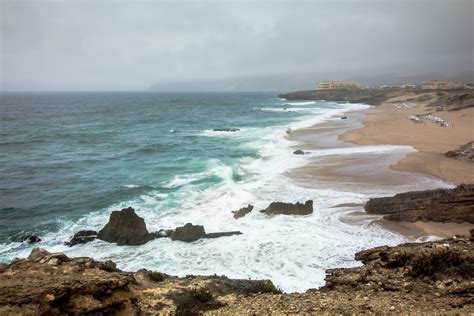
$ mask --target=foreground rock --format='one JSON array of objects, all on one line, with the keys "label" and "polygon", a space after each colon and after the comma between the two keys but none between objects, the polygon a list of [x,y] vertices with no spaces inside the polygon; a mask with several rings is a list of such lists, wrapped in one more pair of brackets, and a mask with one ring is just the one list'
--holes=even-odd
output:
[{"label": "foreground rock", "polygon": [[169,237],[173,240],[177,240],[187,242],[191,242],[196,241],[203,238],[216,238],[243,234],[239,231],[223,232],[210,233],[206,233],[203,226],[199,225],[195,225],[188,223],[183,226],[178,227],[174,230],[170,232]]},{"label": "foreground rock", "polygon": [[269,281],[232,280],[222,276],[189,276],[181,278],[143,269],[136,272],[125,272],[118,270],[112,261],[99,262],[89,258],[70,258],[61,253],[52,253],[40,248],[35,248],[27,259],[16,259],[7,265],[0,265],[0,315],[118,314],[123,315],[173,314],[190,315],[202,313],[227,315],[340,314],[474,314],[474,238],[470,236],[423,243],[408,243],[393,247],[384,246],[358,252],[355,257],[363,263],[361,267],[342,269],[331,269],[326,272],[326,285],[319,289],[309,290],[305,293],[283,294]]},{"label": "foreground rock", "polygon": [[299,150],[294,151],[293,154],[298,155],[304,155],[305,154],[304,151],[297,149]]},{"label": "foreground rock", "polygon": [[474,141],[473,141],[461,146],[457,149],[452,151],[448,151],[445,155],[447,157],[452,158],[463,161],[474,163]]},{"label": "foreground rock", "polygon": [[474,285],[472,281],[474,277],[474,252],[473,241],[466,237],[423,243],[411,243],[392,247],[384,246],[362,251],[356,254],[356,259],[362,261],[363,267],[344,269],[331,269],[326,272],[326,285],[318,290],[309,290],[305,293],[299,293],[278,295],[272,294],[264,294],[251,297],[245,297],[216,311],[215,313],[239,315],[245,314],[262,315],[278,315],[297,314],[312,315],[327,314],[331,315],[338,314],[350,315],[361,314],[399,315],[470,314],[474,313]]},{"label": "foreground rock", "polygon": [[78,232],[74,234],[70,241],[65,243],[66,245],[70,247],[74,246],[78,244],[84,244],[92,241],[96,239],[98,234],[96,231],[90,230],[84,230]]},{"label": "foreground rock", "polygon": [[310,215],[313,211],[313,200],[308,200],[303,204],[299,202],[295,203],[274,202],[269,205],[267,209],[260,211],[267,215]]},{"label": "foreground rock", "polygon": [[232,280],[225,277],[213,276],[208,277],[194,276],[180,278],[142,269],[134,273],[119,271],[112,261],[99,262],[89,258],[69,258],[61,253],[51,253],[39,248],[34,250],[28,259],[18,259],[0,268],[0,315],[83,315],[103,315],[116,314],[125,315],[172,314],[191,315],[210,310],[214,310],[235,301],[239,298],[262,293],[278,293],[277,288],[269,281]]},{"label": "foreground rock", "polygon": [[235,128],[217,128],[213,129],[213,131],[226,132],[236,132],[240,130],[241,129]]},{"label": "foreground rock", "polygon": [[138,216],[135,212],[133,208],[129,207],[118,211],[113,211],[110,216],[109,222],[98,232],[97,238],[108,242],[115,243],[118,245],[142,245],[155,237],[148,232],[144,219]]},{"label": "foreground rock", "polygon": [[441,189],[410,192],[398,194],[392,197],[374,198],[369,200],[364,208],[367,213],[386,215],[382,218],[389,220],[414,222],[419,220],[424,221],[447,222],[467,222],[474,223],[474,185],[461,185],[453,189]]},{"label": "foreground rock", "polygon": [[246,207],[244,207],[238,210],[233,212],[234,216],[233,214],[234,219],[238,219],[243,217],[249,213],[253,210],[253,205],[250,205],[250,204]]}]

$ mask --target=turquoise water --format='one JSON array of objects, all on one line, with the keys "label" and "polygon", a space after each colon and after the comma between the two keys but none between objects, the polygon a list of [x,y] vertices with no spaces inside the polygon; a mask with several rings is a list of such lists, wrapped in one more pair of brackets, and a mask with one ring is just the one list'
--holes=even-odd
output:
[{"label": "turquoise water", "polygon": [[[286,291],[302,291],[324,283],[324,271],[330,267],[357,265],[352,256],[357,250],[378,245],[400,242],[402,238],[373,227],[348,224],[341,220],[342,210],[331,208],[334,204],[362,202],[369,198],[361,192],[344,192],[319,185],[300,187],[285,175],[285,171],[307,164],[309,157],[292,154],[294,143],[288,140],[286,131],[334,118],[348,110],[362,108],[367,106],[329,102],[288,101],[277,98],[275,93],[182,93],[125,92],[121,93],[78,93],[2,94],[0,105],[0,262],[7,262],[16,256],[24,257],[36,246],[15,242],[19,237],[27,233],[38,234],[43,240],[39,245],[51,251],[61,251],[71,256],[90,256],[102,260],[113,259],[121,269],[132,270],[146,268],[178,275],[216,273],[238,278],[269,278]],[[243,235],[185,243],[159,238],[142,246],[124,247],[99,241],[70,248],[64,245],[73,233],[82,229],[100,229],[107,221],[111,211],[132,205],[145,220],[150,231],[174,228],[187,222],[204,225],[207,232],[241,230]],[[233,219],[231,212],[250,203],[259,211],[275,200],[291,202],[302,201],[313,199],[315,211],[310,217],[277,216],[269,219],[256,211],[237,221]],[[214,132],[213,128],[240,128],[238,132]]]}]

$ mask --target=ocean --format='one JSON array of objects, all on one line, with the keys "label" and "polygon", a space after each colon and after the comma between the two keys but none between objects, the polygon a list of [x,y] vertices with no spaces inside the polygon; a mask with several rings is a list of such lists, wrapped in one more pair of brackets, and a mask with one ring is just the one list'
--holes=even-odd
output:
[{"label": "ocean", "polygon": [[[317,101],[288,101],[277,98],[277,93],[162,93],[152,92],[66,93],[8,93],[0,95],[0,262],[7,262],[15,257],[25,257],[36,245],[72,256],[89,256],[102,260],[111,259],[123,270],[150,269],[181,276],[189,274],[217,274],[235,278],[270,279],[285,291],[301,291],[323,285],[326,268],[360,266],[354,259],[354,252],[374,246],[401,243],[405,238],[372,225],[353,225],[341,220],[345,210],[330,207],[342,203],[362,203],[369,197],[362,192],[346,192],[318,185],[301,187],[286,175],[284,171],[305,165],[310,158],[292,154],[294,143],[287,140],[287,130],[310,126],[351,110],[367,108],[367,105]],[[162,239],[153,240],[142,246],[120,246],[98,241],[69,248],[63,244],[76,232],[83,229],[100,229],[107,222],[110,212],[129,206],[135,208],[137,214],[145,219],[149,231],[174,228],[189,222],[204,226],[207,232],[241,230],[242,235],[186,243]],[[277,216],[269,218],[258,212],[274,201],[303,202],[309,199],[314,201],[314,213],[308,217]],[[44,241],[33,245],[16,242],[18,238],[28,233],[38,234]],[[252,203],[255,211],[236,221],[231,212]],[[239,128],[236,132],[212,131],[216,128]]]}]

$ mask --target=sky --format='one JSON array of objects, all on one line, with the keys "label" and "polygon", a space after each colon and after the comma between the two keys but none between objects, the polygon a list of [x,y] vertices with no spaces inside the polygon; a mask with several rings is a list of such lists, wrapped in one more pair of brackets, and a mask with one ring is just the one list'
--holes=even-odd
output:
[{"label": "sky", "polygon": [[368,84],[415,81],[425,79],[448,78],[474,81],[474,49],[473,0],[410,0],[260,1],[139,1],[97,0],[90,1],[0,0],[0,89],[4,91],[17,90],[41,91],[46,90],[119,90],[210,91],[287,91],[314,87],[321,80],[353,80]]}]

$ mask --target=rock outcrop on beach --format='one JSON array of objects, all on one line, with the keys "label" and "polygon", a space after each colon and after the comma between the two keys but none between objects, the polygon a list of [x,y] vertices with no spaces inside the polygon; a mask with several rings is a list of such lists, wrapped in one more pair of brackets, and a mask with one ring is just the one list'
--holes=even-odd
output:
[{"label": "rock outcrop on beach", "polygon": [[303,204],[299,202],[295,203],[273,202],[264,210],[260,211],[267,215],[310,215],[313,211],[313,200],[308,200]]},{"label": "rock outcrop on beach", "polygon": [[388,220],[413,222],[418,221],[453,222],[459,223],[464,222],[474,223],[474,184],[468,185],[460,185],[453,189],[441,189],[422,191],[409,192],[398,194],[392,197],[373,198],[368,201],[364,208],[367,213],[385,215],[383,218]]},{"label": "rock outcrop on beach", "polygon": [[299,149],[295,151],[294,150],[293,154],[298,155],[304,155],[305,153],[305,152]]},{"label": "rock outcrop on beach", "polygon": [[98,232],[97,238],[108,242],[115,243],[118,245],[142,245],[155,237],[148,232],[144,219],[138,216],[135,212],[133,208],[129,207],[130,208],[125,208],[119,211],[113,211],[110,216],[109,222]]},{"label": "rock outcrop on beach", "polygon": [[96,239],[98,234],[96,231],[90,230],[83,230],[74,234],[70,241],[65,243],[67,245],[71,247],[76,245],[79,244],[84,244],[92,241]]},{"label": "rock outcrop on beach", "polygon": [[468,143],[459,147],[458,149],[446,152],[445,155],[447,157],[452,158],[463,161],[474,163],[474,141],[472,141]]},{"label": "rock outcrop on beach", "polygon": [[409,314],[469,314],[474,312],[474,286],[472,282],[474,275],[474,237],[470,238],[462,237],[422,243],[408,243],[393,247],[384,246],[362,251],[356,254],[355,258],[363,263],[361,267],[326,270],[326,285],[319,289],[312,289],[304,293],[282,294],[269,280],[235,280],[220,276],[195,276],[177,277],[143,269],[136,272],[122,272],[111,261],[99,262],[89,258],[70,258],[61,253],[52,253],[40,248],[35,248],[27,259],[14,259],[9,265],[0,265],[0,315],[116,314],[129,315],[154,314],[179,314],[183,315],[204,314],[260,315],[269,314]]},{"label": "rock outcrop on beach", "polygon": [[233,211],[233,215],[234,219],[238,219],[243,217],[245,216],[253,210],[253,205],[250,205],[250,203],[247,207],[243,207],[236,211]]}]

